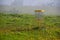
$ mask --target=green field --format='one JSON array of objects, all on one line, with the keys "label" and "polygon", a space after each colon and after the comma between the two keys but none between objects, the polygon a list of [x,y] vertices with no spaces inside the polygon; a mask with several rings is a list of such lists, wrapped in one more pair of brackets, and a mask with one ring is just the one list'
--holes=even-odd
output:
[{"label": "green field", "polygon": [[60,16],[43,16],[43,20],[40,21],[43,23],[40,23],[40,27],[38,24],[35,16],[34,15],[26,14],[8,14],[0,13],[0,40],[60,40]]}]

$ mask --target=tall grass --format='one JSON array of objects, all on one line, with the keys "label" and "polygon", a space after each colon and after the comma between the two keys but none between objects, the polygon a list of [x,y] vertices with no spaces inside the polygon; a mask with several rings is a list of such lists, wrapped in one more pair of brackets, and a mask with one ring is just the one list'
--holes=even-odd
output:
[{"label": "tall grass", "polygon": [[39,26],[34,15],[22,14],[8,14],[0,13],[0,40],[60,40],[60,16],[44,16],[43,19],[44,17],[43,23],[39,24],[41,25]]}]

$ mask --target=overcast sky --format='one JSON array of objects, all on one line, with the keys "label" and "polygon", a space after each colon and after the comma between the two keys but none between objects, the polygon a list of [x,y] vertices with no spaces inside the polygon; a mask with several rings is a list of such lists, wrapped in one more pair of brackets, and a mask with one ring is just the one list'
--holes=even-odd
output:
[{"label": "overcast sky", "polygon": [[0,0],[0,5],[11,5],[11,3],[15,0]]},{"label": "overcast sky", "polygon": [[44,5],[53,5],[51,6],[57,5],[57,0],[21,0],[23,1],[17,0],[0,0],[0,5],[12,5],[14,2],[16,6],[17,5],[19,4],[20,7],[20,4],[23,4],[23,6],[31,6]]}]

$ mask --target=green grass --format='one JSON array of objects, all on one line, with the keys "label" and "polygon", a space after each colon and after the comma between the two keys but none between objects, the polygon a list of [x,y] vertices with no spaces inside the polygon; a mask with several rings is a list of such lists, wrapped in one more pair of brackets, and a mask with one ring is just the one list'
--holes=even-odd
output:
[{"label": "green grass", "polygon": [[[39,27],[37,21],[34,15],[26,14],[6,14],[0,13],[0,40],[54,40],[52,39],[56,40],[60,40],[60,16],[43,16],[44,20],[43,19],[43,24],[42,22],[40,26]],[[3,31],[3,32],[2,33],[2,31]]]}]

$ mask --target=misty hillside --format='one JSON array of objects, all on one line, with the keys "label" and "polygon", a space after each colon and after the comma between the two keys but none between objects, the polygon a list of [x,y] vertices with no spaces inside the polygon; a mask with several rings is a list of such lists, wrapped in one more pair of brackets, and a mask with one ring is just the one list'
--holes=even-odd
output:
[{"label": "misty hillside", "polygon": [[[11,13],[23,13],[34,14],[35,12],[33,11],[38,9],[41,10],[45,10],[44,14],[49,15],[47,14],[51,15],[49,14],[54,15],[60,15],[60,10],[59,12],[60,8],[59,4],[60,4],[59,0],[45,0],[47,1],[41,0],[9,0],[3,1],[4,0],[0,1],[0,12]],[[9,2],[9,3],[8,4],[8,2]]]},{"label": "misty hillside", "polygon": [[60,14],[60,10],[59,12],[60,8],[59,10],[58,7],[53,7],[41,6],[26,6],[20,7],[16,6],[18,7],[10,6],[0,6],[0,12],[13,13],[29,13],[34,14],[34,10],[39,9],[41,9],[46,10],[44,14],[52,14],[53,15]]}]

